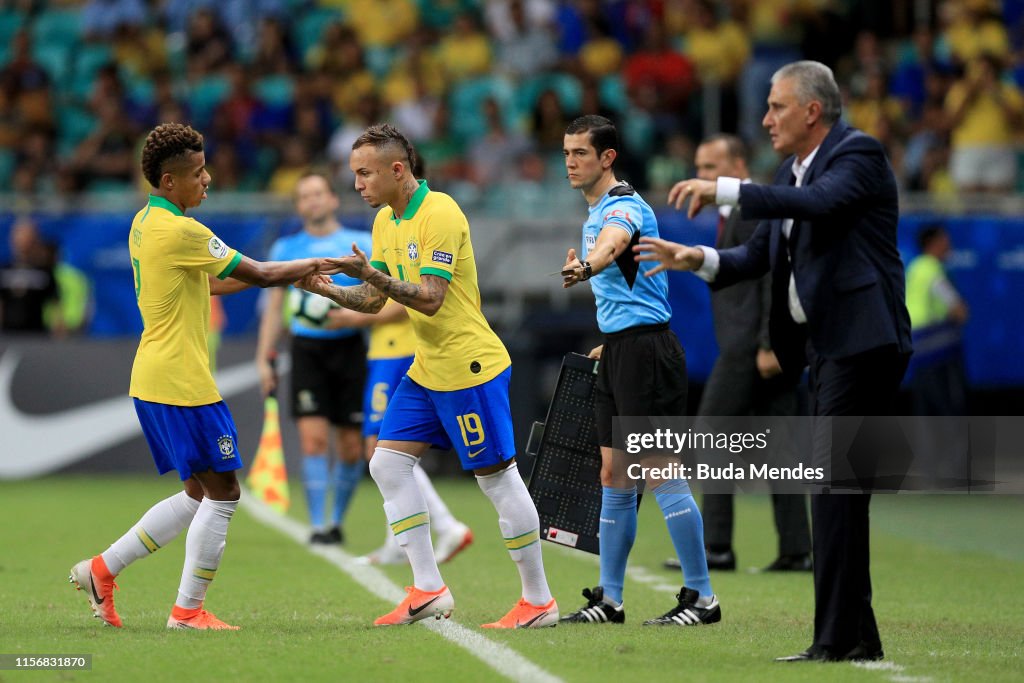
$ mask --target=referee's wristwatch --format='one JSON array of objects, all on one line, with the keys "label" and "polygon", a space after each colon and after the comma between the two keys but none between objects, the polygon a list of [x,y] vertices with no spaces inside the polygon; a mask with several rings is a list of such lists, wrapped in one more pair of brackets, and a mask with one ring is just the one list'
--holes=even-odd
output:
[{"label": "referee's wristwatch", "polygon": [[581,282],[590,279],[593,275],[592,267],[589,261],[582,261],[581,264],[581,273],[579,276],[579,281]]}]

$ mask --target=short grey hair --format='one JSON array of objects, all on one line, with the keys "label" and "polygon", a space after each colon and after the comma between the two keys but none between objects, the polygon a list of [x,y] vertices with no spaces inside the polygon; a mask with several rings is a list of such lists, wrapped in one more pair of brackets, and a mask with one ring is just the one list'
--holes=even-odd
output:
[{"label": "short grey hair", "polygon": [[830,125],[839,120],[842,110],[840,91],[832,71],[828,66],[816,61],[805,60],[787,64],[774,73],[771,79],[773,85],[782,79],[793,79],[798,100],[802,105],[814,100],[820,101],[822,107],[821,119],[825,124]]}]

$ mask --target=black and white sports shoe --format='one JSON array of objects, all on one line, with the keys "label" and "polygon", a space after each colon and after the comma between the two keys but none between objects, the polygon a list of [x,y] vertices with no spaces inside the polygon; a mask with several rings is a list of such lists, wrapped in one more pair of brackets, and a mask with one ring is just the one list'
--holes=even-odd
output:
[{"label": "black and white sports shoe", "polygon": [[587,604],[577,611],[560,618],[560,623],[612,623],[621,624],[626,620],[622,604],[615,606],[604,599],[603,587],[598,586],[592,589],[585,588],[582,592],[583,597],[588,600]]},{"label": "black and white sports shoe", "polygon": [[696,590],[683,587],[677,597],[678,605],[660,617],[646,621],[643,625],[666,625],[691,626],[716,623],[721,620],[721,610],[716,596],[712,596],[711,604],[705,607],[696,606],[700,594]]}]

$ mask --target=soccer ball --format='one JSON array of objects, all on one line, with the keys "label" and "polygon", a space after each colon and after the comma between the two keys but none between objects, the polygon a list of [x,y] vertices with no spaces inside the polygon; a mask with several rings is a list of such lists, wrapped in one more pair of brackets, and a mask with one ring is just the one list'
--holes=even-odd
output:
[{"label": "soccer ball", "polygon": [[294,318],[302,324],[311,327],[321,327],[326,321],[330,310],[340,308],[335,302],[320,295],[296,288],[292,288],[289,299],[289,307]]}]

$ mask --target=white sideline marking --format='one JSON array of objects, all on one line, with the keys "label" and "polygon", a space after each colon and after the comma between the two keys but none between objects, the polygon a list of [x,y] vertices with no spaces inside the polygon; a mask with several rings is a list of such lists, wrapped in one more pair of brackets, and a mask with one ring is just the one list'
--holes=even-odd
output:
[{"label": "white sideline marking", "polygon": [[[389,603],[399,603],[406,594],[383,573],[375,567],[356,563],[353,557],[338,547],[307,546],[308,528],[296,520],[279,514],[250,494],[246,488],[242,487],[241,503],[259,522],[276,530],[306,548],[310,553],[320,556],[346,573],[357,583],[374,595]],[[512,680],[527,683],[563,683],[562,679],[536,665],[505,645],[491,640],[451,619],[441,621],[426,619],[418,623],[462,648],[500,674]]]}]

